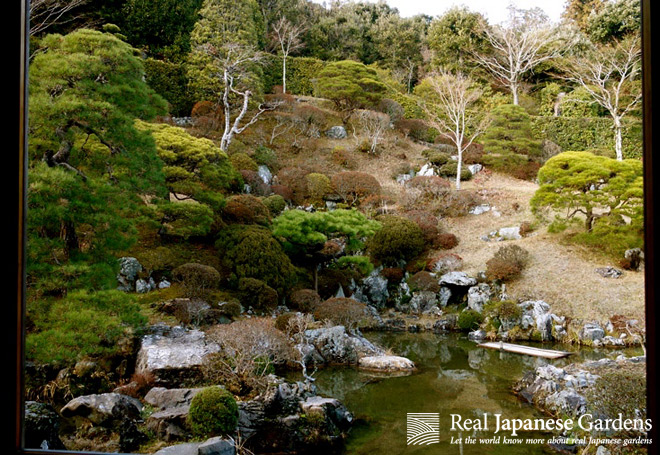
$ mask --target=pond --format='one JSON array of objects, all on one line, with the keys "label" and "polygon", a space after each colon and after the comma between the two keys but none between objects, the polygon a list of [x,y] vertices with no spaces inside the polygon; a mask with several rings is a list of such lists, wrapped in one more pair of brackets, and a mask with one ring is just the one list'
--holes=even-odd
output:
[{"label": "pond", "polygon": [[[356,417],[356,422],[348,438],[346,453],[353,455],[379,454],[396,455],[455,454],[459,455],[480,454],[537,454],[552,453],[545,444],[515,446],[502,444],[452,444],[451,439],[469,436],[480,438],[492,437],[495,427],[495,414],[501,414],[504,419],[548,418],[531,406],[519,400],[511,391],[512,384],[527,371],[548,363],[559,366],[582,360],[594,360],[623,354],[629,356],[641,354],[635,349],[622,350],[578,348],[572,346],[543,344],[543,347],[574,351],[575,354],[565,359],[550,360],[480,348],[462,334],[404,333],[365,333],[367,338],[397,355],[405,356],[416,363],[418,370],[414,375],[399,377],[380,377],[351,368],[329,368],[317,371],[315,375],[319,394],[340,399]],[[439,443],[421,446],[406,444],[407,413],[439,413],[440,433]],[[451,414],[458,414],[464,419],[483,418],[484,413],[488,413],[488,424],[490,431],[468,432],[449,431],[452,421]],[[518,432],[518,438],[547,438],[550,433],[530,432]],[[511,436],[509,432],[501,431],[499,435]]]}]

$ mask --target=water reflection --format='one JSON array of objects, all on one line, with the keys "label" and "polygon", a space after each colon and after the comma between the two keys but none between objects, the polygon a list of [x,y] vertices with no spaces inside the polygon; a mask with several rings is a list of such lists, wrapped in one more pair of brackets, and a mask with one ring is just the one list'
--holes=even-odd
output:
[{"label": "water reflection", "polygon": [[[612,350],[543,345],[544,347],[575,351],[576,354],[566,359],[550,360],[480,348],[463,336],[456,334],[439,335],[428,333],[366,333],[367,337],[374,342],[414,361],[420,371],[407,377],[381,378],[350,368],[330,368],[316,372],[317,386],[321,394],[341,399],[355,415],[358,421],[349,438],[347,450],[348,454],[420,454],[535,454],[552,453],[543,445],[481,445],[451,444],[452,439],[466,436],[491,437],[493,432],[464,432],[460,435],[451,431],[451,414],[458,414],[465,418],[482,417],[484,413],[502,414],[503,418],[520,419],[545,417],[530,406],[519,401],[511,392],[511,385],[527,371],[548,363],[558,366],[581,360],[595,360],[605,357],[615,357],[620,354],[639,355],[639,350]],[[406,446],[406,413],[432,412],[440,414],[440,443],[427,446]],[[522,438],[548,436],[530,432],[521,434]],[[490,417],[490,428],[494,431],[494,418]]]}]

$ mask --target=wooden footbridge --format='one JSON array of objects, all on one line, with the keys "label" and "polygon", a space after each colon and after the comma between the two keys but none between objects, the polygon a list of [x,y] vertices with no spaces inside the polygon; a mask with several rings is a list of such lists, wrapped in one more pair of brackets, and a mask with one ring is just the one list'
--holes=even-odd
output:
[{"label": "wooden footbridge", "polygon": [[501,350],[502,351],[515,353],[551,359],[556,359],[566,357],[575,353],[562,351],[546,349],[501,342],[487,342],[478,344],[479,347]]}]

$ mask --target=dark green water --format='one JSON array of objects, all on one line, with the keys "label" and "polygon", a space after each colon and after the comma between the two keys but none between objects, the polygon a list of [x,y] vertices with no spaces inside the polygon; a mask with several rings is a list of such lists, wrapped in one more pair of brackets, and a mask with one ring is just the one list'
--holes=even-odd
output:
[{"label": "dark green water", "polygon": [[[486,438],[493,436],[495,425],[493,415],[499,414],[508,419],[548,418],[520,400],[511,392],[511,385],[527,371],[548,363],[558,366],[577,361],[620,355],[639,355],[638,350],[599,350],[556,346],[557,349],[575,350],[576,354],[567,359],[549,360],[479,348],[464,336],[456,334],[439,335],[428,333],[366,333],[366,337],[396,354],[408,357],[416,363],[419,371],[410,376],[382,378],[350,368],[331,368],[320,370],[315,374],[317,387],[321,395],[339,398],[354,414],[357,421],[348,439],[347,453],[352,455],[375,454],[398,455],[455,454],[459,455],[482,454],[537,454],[550,453],[544,444],[518,446],[503,444],[451,444],[451,438],[470,436]],[[440,413],[440,442],[425,446],[407,446],[406,441],[406,413],[426,413]],[[482,418],[484,413],[490,414],[488,422],[491,432],[464,432],[450,431],[452,414],[460,414],[464,419]],[[552,435],[546,433],[520,431],[517,438],[544,438]],[[553,348],[547,344],[542,347]]]}]

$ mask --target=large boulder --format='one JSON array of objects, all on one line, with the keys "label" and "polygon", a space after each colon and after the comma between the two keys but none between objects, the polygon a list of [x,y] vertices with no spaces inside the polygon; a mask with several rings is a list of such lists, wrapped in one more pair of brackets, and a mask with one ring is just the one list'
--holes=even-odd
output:
[{"label": "large boulder", "polygon": [[160,439],[170,442],[172,441],[184,439],[189,435],[190,429],[188,422],[188,417],[190,405],[184,405],[157,411],[150,415],[146,422],[147,428]]},{"label": "large boulder", "polygon": [[88,420],[94,424],[109,427],[113,427],[117,426],[126,419],[133,420],[139,419],[143,406],[137,399],[124,395],[116,393],[106,393],[102,394],[87,395],[75,398],[67,403],[60,411],[62,416],[67,418],[80,417]]},{"label": "large boulder", "polygon": [[468,308],[469,308],[480,313],[482,312],[484,307],[492,297],[492,293],[491,288],[487,283],[481,283],[474,286],[470,287],[467,294],[468,302]]},{"label": "large boulder", "polygon": [[182,406],[189,406],[191,403],[195,395],[200,392],[204,388],[189,388],[169,389],[162,387],[152,387],[144,398],[145,402],[157,409],[164,409]]},{"label": "large boulder", "polygon": [[25,401],[25,419],[24,423],[25,443],[25,448],[47,449],[54,450],[65,449],[64,445],[60,439],[58,434],[60,426],[60,417],[54,409],[49,404],[32,401]]},{"label": "large boulder", "polygon": [[540,334],[542,340],[553,340],[553,322],[563,322],[562,319],[551,313],[549,304],[540,300],[538,301],[526,301],[519,304],[520,309],[522,310],[521,327],[524,331],[534,327]]},{"label": "large boulder", "polygon": [[153,375],[156,385],[175,387],[193,383],[200,378],[201,372],[200,368],[206,355],[218,352],[220,348],[216,343],[210,342],[205,338],[205,333],[197,330],[187,330],[180,327],[168,328],[162,326],[157,328],[157,332],[143,337],[137,359],[136,372]]},{"label": "large boulder", "polygon": [[604,338],[605,334],[604,330],[599,323],[595,322],[588,322],[590,323],[585,323],[579,333],[580,340],[585,341],[589,341],[593,342],[598,341]]},{"label": "large boulder", "polygon": [[476,285],[477,281],[475,278],[469,277],[465,272],[453,271],[445,274],[440,277],[439,282],[440,286],[446,286],[463,287],[468,288]]},{"label": "large boulder", "polygon": [[346,129],[342,126],[334,126],[332,127],[326,131],[326,136],[332,139],[344,139],[347,137],[347,133]]},{"label": "large boulder", "polygon": [[361,286],[354,286],[354,291],[352,297],[356,300],[379,309],[384,307],[389,297],[388,284],[388,280],[379,274],[382,269],[378,268],[362,281]]},{"label": "large boulder", "polygon": [[357,364],[360,357],[371,355],[383,354],[383,350],[358,334],[348,334],[343,326],[335,326],[327,328],[312,329],[305,331],[305,338],[310,349],[305,356],[307,360],[313,363],[318,363],[319,359],[326,364]]},{"label": "large boulder", "polygon": [[140,272],[142,272],[143,268],[139,261],[133,257],[122,257],[118,260],[120,267],[117,277],[118,285],[117,289],[126,292],[132,292],[136,290],[136,281]]}]

